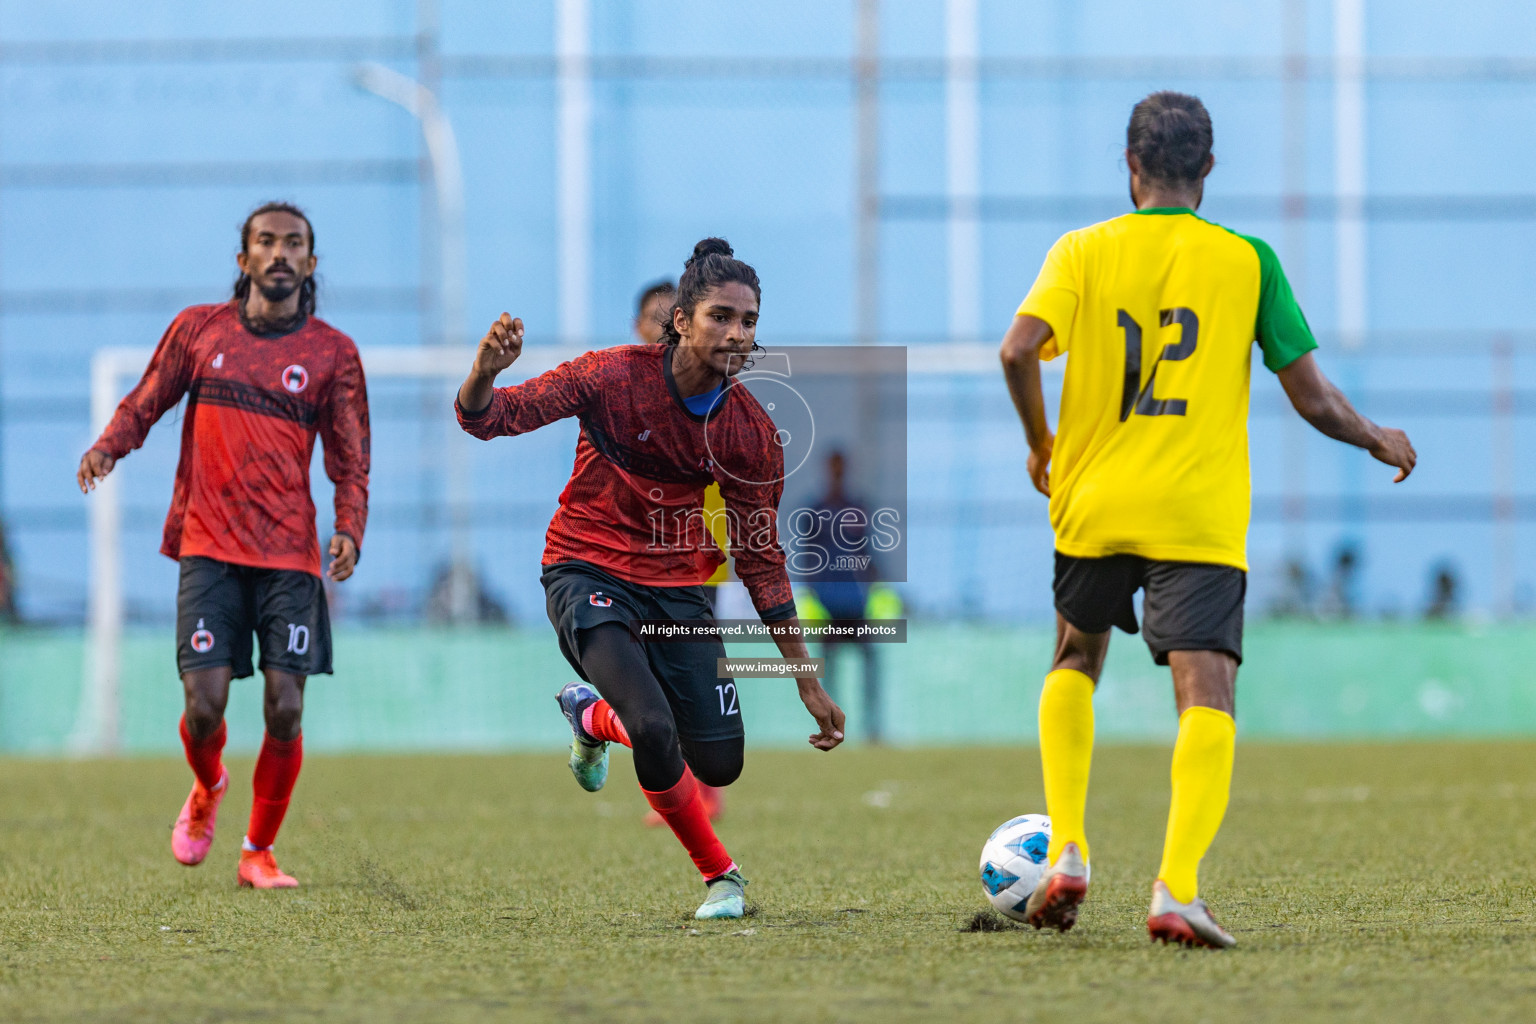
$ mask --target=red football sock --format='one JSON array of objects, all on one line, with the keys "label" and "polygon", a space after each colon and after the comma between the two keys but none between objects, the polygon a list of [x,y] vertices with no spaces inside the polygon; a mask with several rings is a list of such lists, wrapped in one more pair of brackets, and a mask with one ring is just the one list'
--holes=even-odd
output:
[{"label": "red football sock", "polygon": [[591,735],[599,740],[616,742],[628,747],[632,746],[630,739],[623,725],[607,701],[599,699],[584,710],[582,714],[582,726]]},{"label": "red football sock", "polygon": [[210,790],[218,784],[223,774],[222,751],[225,745],[227,732],[225,724],[222,719],[216,730],[209,736],[201,740],[196,740],[190,735],[184,714],[178,724],[188,763],[192,768],[197,779],[205,788]]},{"label": "red football sock", "polygon": [[705,879],[715,878],[733,867],[733,863],[725,848],[716,836],[698,792],[699,787],[690,769],[685,766],[682,777],[674,786],[663,792],[642,791],[651,806],[667,823],[689,854]]},{"label": "red football sock", "polygon": [[707,814],[712,820],[721,816],[724,812],[724,789],[700,783],[698,785],[700,799]]},{"label": "red football sock", "polygon": [[253,785],[254,800],[246,838],[252,846],[259,848],[270,847],[274,842],[288,808],[290,797],[300,771],[302,760],[302,733],[290,741],[277,740],[267,733],[264,739],[255,769]]}]

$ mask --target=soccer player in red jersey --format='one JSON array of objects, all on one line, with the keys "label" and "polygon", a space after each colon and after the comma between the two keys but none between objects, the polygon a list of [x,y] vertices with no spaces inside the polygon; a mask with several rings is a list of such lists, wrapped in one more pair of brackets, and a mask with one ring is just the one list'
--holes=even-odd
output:
[{"label": "soccer player in red jersey", "polygon": [[254,772],[254,803],[236,877],[241,886],[286,889],[299,883],[279,869],[271,852],[302,762],[301,714],[306,677],[332,671],[330,629],[308,472],[317,433],[323,440],[326,473],[335,484],[335,531],[329,542],[328,576],[339,583],[351,576],[358,558],[367,514],[370,433],[365,380],[353,341],[314,316],[316,302],[314,234],[306,215],[290,204],[270,203],[256,209],[242,226],[238,277],[231,301],[182,310],[165,332],[146,371],[80,464],[76,480],[87,493],[129,452],[141,446],[154,422],[187,395],[180,458],[161,551],[180,563],[177,660],[186,698],[179,732],[196,779],[172,833],[172,854],[187,866],[201,863],[211,846],[218,807],[229,786],[222,755],[230,680],[252,676],[253,632],[260,639],[266,733]]},{"label": "soccer player in red jersey", "polygon": [[[641,344],[665,344],[668,340],[667,328],[678,287],[671,280],[661,279],[646,287],[639,295],[632,329],[636,338]],[[718,526],[717,513],[723,513],[724,507],[717,484],[706,488],[703,508],[711,532],[720,547],[728,547],[728,539],[723,537],[723,523]],[[711,786],[701,782],[698,787],[700,798],[711,821],[716,821],[724,814],[724,793],[722,788]],[[713,610],[716,606],[719,584],[728,578],[728,567],[723,561],[713,575],[703,583],[705,597]],[[662,827],[667,823],[653,808],[643,817],[647,827]]]},{"label": "soccer player in red jersey", "polygon": [[[640,620],[714,621],[701,587],[724,559],[703,524],[704,489],[718,482],[726,507],[736,569],[785,658],[807,658],[775,525],[785,469],[774,423],[747,389],[732,382],[753,349],[761,291],[756,273],[723,240],[700,241],[680,280],[665,344],[621,346],[587,353],[520,385],[496,389],[494,379],[522,353],[524,324],[504,313],[482,340],[456,406],[464,430],[482,439],[523,433],[572,415],[582,423],[574,470],[547,533],[541,580],[562,653],[583,678],[561,689],[559,703],[574,732],[570,767],[582,788],[595,792],[606,782],[609,741],[631,746],[637,779],[648,800],[686,848],[709,889],[699,919],[741,917],[745,912],[744,879],[712,827],[698,792],[700,783],[728,786],[742,770],[744,733],[734,681],[717,677],[717,659],[726,655],[718,635],[705,642],[660,642],[640,636]],[[844,715],[813,676],[798,678],[799,696],[818,725],[810,745],[829,751],[843,741]]]}]

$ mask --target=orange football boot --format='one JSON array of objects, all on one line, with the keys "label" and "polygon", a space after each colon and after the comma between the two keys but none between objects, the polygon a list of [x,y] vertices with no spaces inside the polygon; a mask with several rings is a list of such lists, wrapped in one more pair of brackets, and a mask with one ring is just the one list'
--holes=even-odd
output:
[{"label": "orange football boot", "polygon": [[281,871],[270,848],[261,850],[247,850],[242,847],[237,877],[239,886],[260,889],[295,888],[299,885],[297,880]]}]

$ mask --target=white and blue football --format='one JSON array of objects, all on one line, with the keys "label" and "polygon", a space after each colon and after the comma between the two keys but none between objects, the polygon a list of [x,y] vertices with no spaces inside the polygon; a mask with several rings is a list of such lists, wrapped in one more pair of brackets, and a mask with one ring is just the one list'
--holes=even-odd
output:
[{"label": "white and blue football", "polygon": [[995,829],[984,844],[980,861],[980,879],[987,897],[995,909],[1012,920],[1025,921],[1024,908],[1029,897],[1046,872],[1048,866],[1046,860],[1051,834],[1050,818],[1040,814],[1027,814],[1010,819]]}]

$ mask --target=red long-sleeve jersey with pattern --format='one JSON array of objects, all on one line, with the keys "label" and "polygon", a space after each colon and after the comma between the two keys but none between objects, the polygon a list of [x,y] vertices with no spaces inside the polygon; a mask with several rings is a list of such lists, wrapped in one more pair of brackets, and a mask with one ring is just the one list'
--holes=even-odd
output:
[{"label": "red long-sleeve jersey with pattern", "polygon": [[335,484],[335,531],[349,535],[361,549],[366,522],[370,450],[370,431],[365,379],[353,340],[313,316],[285,336],[257,335],[245,327],[233,301],[187,308],[177,316],[163,336],[141,380],[121,404],[93,448],[116,459],[141,446],[153,424],[187,394],[181,450],[161,551],[169,557],[202,556],[242,565],[320,573],[321,562],[309,473],[316,435],[323,440],[325,472]]},{"label": "red long-sleeve jersey with pattern", "polygon": [[703,502],[707,485],[718,482],[725,505],[727,529],[736,570],[764,621],[776,621],[794,615],[793,594],[777,532],[777,511],[783,488],[783,457],[773,421],[746,387],[732,384],[707,418],[688,411],[677,390],[671,367],[673,347],[631,345],[590,352],[516,386],[494,389],[491,404],[477,415],[456,409],[463,429],[481,439],[522,434],[565,417],[578,416],[581,426],[573,471],[547,532],[543,564],[574,560],[589,562],[627,581],[652,586],[686,586],[706,582],[725,558],[709,533]]}]

